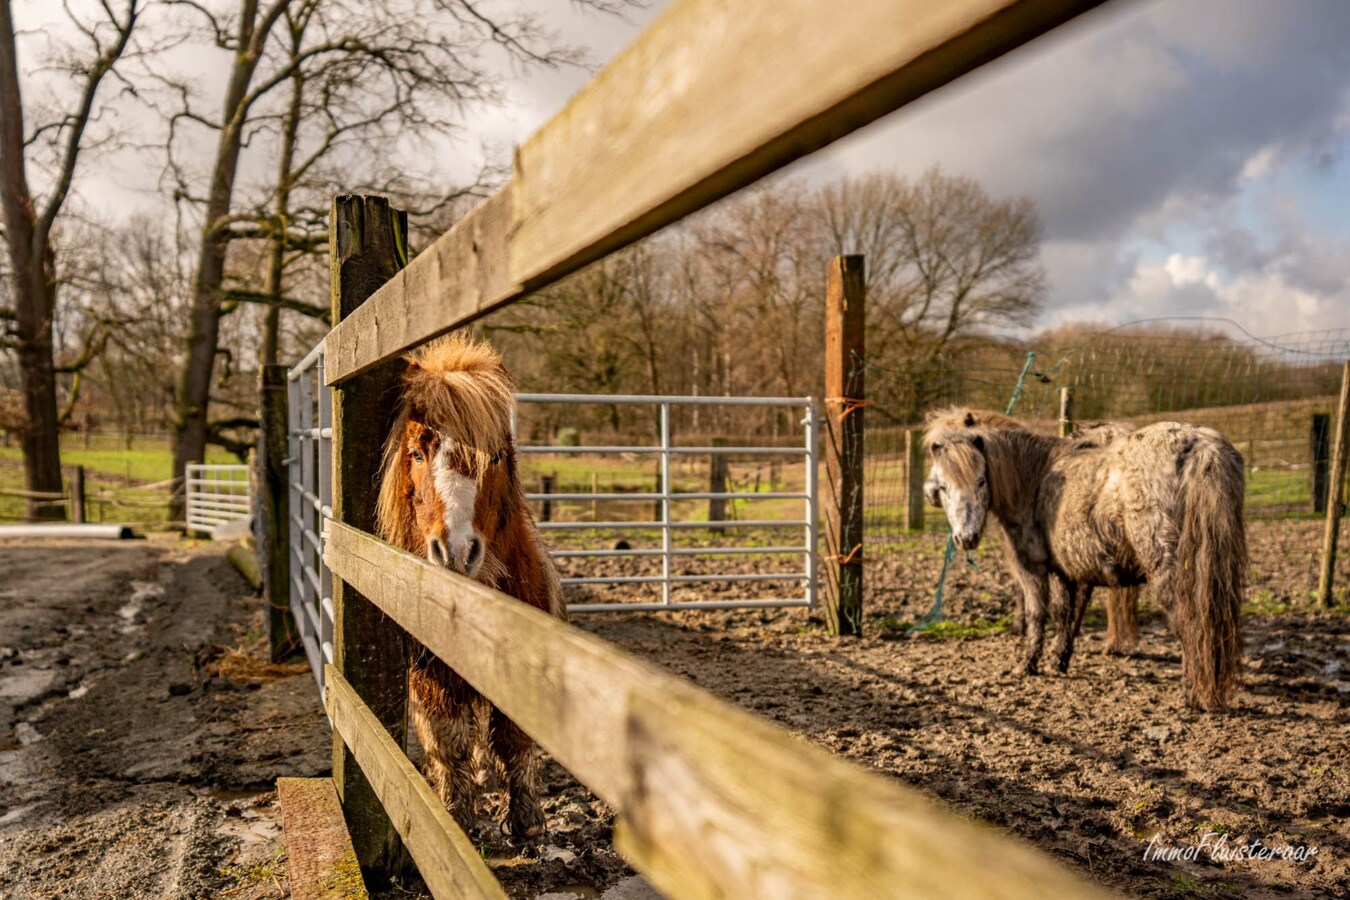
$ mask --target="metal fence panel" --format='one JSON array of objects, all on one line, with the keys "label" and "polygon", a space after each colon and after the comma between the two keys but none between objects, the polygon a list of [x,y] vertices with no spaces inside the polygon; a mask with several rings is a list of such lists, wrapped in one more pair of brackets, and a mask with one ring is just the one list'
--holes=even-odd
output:
[{"label": "metal fence panel", "polygon": [[[537,502],[659,502],[659,515],[648,521],[544,521],[538,527],[551,535],[570,532],[584,536],[596,531],[660,531],[660,548],[615,549],[592,547],[553,549],[550,554],[559,559],[594,558],[660,558],[661,575],[610,575],[563,577],[563,585],[658,585],[662,592],[660,602],[572,603],[569,612],[636,611],[671,609],[738,609],[815,606],[817,601],[818,521],[819,414],[815,398],[732,397],[637,395],[526,394],[516,394],[518,404],[541,403],[610,405],[634,403],[658,408],[657,444],[572,446],[528,444],[516,446],[521,456],[567,454],[656,456],[660,459],[659,490],[621,494],[602,490],[526,494],[526,499]],[[740,445],[712,446],[678,446],[672,438],[671,409],[675,406],[795,407],[804,410],[802,443],[795,447]],[[800,491],[678,491],[673,487],[671,457],[718,456],[794,457],[802,460],[804,489]],[[804,501],[802,518],[677,521],[672,513],[672,503],[696,500],[759,501],[783,499]],[[800,570],[791,572],[675,575],[671,563],[677,556],[704,555],[799,555],[803,561]],[[670,592],[673,585],[728,583],[796,582],[801,592],[797,597],[744,597],[732,599],[673,601]],[[748,543],[696,548],[674,546],[673,538],[676,533],[705,529],[732,529],[749,534],[742,539]],[[801,544],[784,544],[782,533],[800,529]],[[779,537],[766,546],[755,546],[756,532]]]},{"label": "metal fence panel", "polygon": [[332,577],[322,558],[324,522],[331,516],[332,403],[330,389],[323,383],[324,347],[322,341],[288,372],[288,478],[290,497],[290,538],[291,566],[290,605],[308,659],[322,695],[324,688],[323,667],[333,659]]},{"label": "metal fence panel", "polygon": [[218,527],[249,518],[251,514],[251,489],[249,468],[245,465],[188,464],[186,468],[186,520],[189,531],[214,536]]}]

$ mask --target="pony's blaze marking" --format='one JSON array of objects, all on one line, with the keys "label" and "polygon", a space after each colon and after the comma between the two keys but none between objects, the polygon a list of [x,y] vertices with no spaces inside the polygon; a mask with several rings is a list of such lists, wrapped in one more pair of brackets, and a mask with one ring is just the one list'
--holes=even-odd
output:
[{"label": "pony's blaze marking", "polygon": [[443,508],[442,517],[445,527],[444,546],[436,546],[434,538],[428,537],[428,557],[432,561],[474,578],[484,558],[484,543],[473,523],[478,491],[477,480],[459,472],[454,462],[454,446],[452,441],[442,436],[438,450],[432,464],[433,483]]}]

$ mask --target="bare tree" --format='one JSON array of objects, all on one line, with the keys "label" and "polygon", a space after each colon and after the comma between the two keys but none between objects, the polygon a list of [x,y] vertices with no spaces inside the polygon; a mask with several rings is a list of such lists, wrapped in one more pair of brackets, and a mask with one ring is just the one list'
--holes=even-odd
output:
[{"label": "bare tree", "polygon": [[1044,270],[1039,259],[1041,228],[1034,204],[1029,198],[994,200],[971,178],[947,175],[933,167],[914,182],[886,173],[839,181],[820,190],[814,205],[829,253],[864,253],[868,270],[868,316],[870,356],[893,371],[893,376],[877,383],[895,388],[896,397],[885,397],[894,417],[911,422],[925,406],[922,374],[932,369],[955,342],[991,329],[1031,325],[1047,288]]},{"label": "bare tree", "polygon": [[[88,19],[65,7],[69,22],[88,44],[85,52],[62,61],[80,88],[74,107],[26,130],[18,49],[10,0],[0,0],[0,137],[0,200],[3,206],[5,242],[8,255],[14,345],[20,364],[24,410],[21,434],[26,489],[38,492],[61,491],[58,398],[53,334],[57,308],[58,264],[53,232],[70,194],[92,121],[100,107],[99,94],[104,81],[133,48],[132,37],[142,13],[144,1],[102,2]],[[50,186],[44,203],[34,195],[29,178],[30,159],[36,154],[50,164]],[[28,517],[64,517],[61,506],[39,506],[29,501]],[[79,370],[93,357],[80,359]]]},{"label": "bare tree", "polygon": [[[465,102],[497,100],[497,81],[480,52],[494,47],[517,63],[555,65],[578,60],[578,51],[559,45],[530,15],[484,10],[475,0],[269,0],[239,0],[232,16],[221,15],[197,0],[164,0],[191,13],[215,46],[230,53],[232,61],[221,116],[211,117],[197,112],[186,80],[163,79],[182,99],[182,109],[173,117],[169,145],[177,196],[200,209],[202,230],[183,365],[179,378],[175,415],[174,474],[181,477],[187,463],[202,457],[211,429],[209,413],[213,375],[220,352],[221,316],[228,302],[227,261],[230,241],[260,232],[237,198],[240,161],[249,137],[280,122],[283,150],[266,234],[271,234],[273,262],[264,295],[284,307],[281,270],[292,233],[291,192],[308,160],[322,159],[346,135],[400,125],[415,130],[444,129]],[[204,190],[194,190],[190,169],[178,160],[178,134],[190,124],[207,127],[216,134],[216,149]],[[308,155],[299,146],[305,109],[322,110],[323,134]],[[606,10],[622,5],[612,0],[591,0],[586,5]],[[358,181],[344,186],[351,191],[367,187]],[[275,335],[275,324],[269,321],[264,331]]]}]

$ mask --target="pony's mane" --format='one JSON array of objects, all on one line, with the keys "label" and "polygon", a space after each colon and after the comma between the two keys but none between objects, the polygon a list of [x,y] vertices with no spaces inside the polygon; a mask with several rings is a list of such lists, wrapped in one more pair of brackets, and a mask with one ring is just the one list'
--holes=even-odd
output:
[{"label": "pony's mane", "polygon": [[944,428],[953,430],[975,428],[1026,429],[1026,425],[1013,418],[993,411],[957,406],[952,406],[934,410],[926,414],[924,421],[927,429]]},{"label": "pony's mane", "polygon": [[[983,459],[991,498],[991,509],[1012,510],[1021,508],[1032,497],[1044,467],[1059,445],[1060,439],[1029,430],[1023,424],[995,412],[952,408],[929,415],[923,442],[931,455],[934,444],[939,444],[944,473],[963,489],[972,490],[981,468],[976,461]],[[972,419],[979,424],[965,424]]]},{"label": "pony's mane", "polygon": [[381,487],[377,510],[377,532],[382,538],[407,550],[421,552],[412,515],[410,473],[404,457],[403,443],[409,421],[415,419],[453,440],[457,451],[473,472],[483,473],[491,456],[509,445],[515,386],[492,345],[457,332],[405,357],[408,367],[403,377],[397,417],[384,447]]}]

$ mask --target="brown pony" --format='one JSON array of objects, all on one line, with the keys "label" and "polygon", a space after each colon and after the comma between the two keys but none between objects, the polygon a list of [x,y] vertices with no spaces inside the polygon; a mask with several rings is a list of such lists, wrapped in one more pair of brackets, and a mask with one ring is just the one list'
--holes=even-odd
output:
[{"label": "brown pony", "polygon": [[1071,635],[1078,612],[1080,585],[1124,587],[1150,583],[1181,642],[1184,690],[1188,704],[1209,710],[1228,707],[1241,670],[1240,606],[1247,562],[1243,509],[1245,482],[1243,458],[1228,441],[1212,429],[1172,422],[1149,425],[1098,447],[1073,447],[1070,441],[999,425],[954,428],[937,422],[929,426],[924,439],[933,462],[933,493],[945,511],[957,545],[970,550],[979,544],[987,514],[993,514],[1011,544],[1010,565],[1024,592],[1027,613],[1024,670],[1034,674],[1041,653],[1050,581],[1057,580],[1069,599],[1060,612],[1060,633]]},{"label": "brown pony", "polygon": [[[1117,586],[1108,588],[1104,604],[1107,621],[1105,654],[1126,656],[1134,652],[1138,641],[1138,601],[1141,588],[1137,586]],[[926,426],[953,429],[981,427],[1024,428],[1024,423],[996,412],[958,407],[932,411],[926,418]],[[1116,422],[1102,422],[1078,427],[1066,440],[1066,451],[1099,449],[1134,430],[1133,426]],[[1081,629],[1082,618],[1093,593],[1093,585],[1080,585],[1079,601],[1071,632],[1059,632],[1054,650],[1060,670],[1065,672],[1072,654],[1073,643]],[[1068,599],[1057,580],[1051,580],[1051,611],[1060,609]],[[925,484],[925,498],[930,505],[941,506],[935,482],[930,478]],[[1020,604],[1016,609],[1014,630],[1017,635],[1025,635],[1025,606]],[[1012,543],[1003,539],[1001,547],[1010,569],[1014,563]]]},{"label": "brown pony", "polygon": [[[377,520],[379,535],[391,543],[512,596],[558,618],[566,619],[558,576],[536,530],[518,476],[510,423],[514,406],[513,383],[493,347],[455,334],[408,358],[397,420],[385,447]],[[424,771],[440,797],[466,832],[476,824],[479,777],[487,750],[495,760],[498,779],[509,795],[505,828],[519,839],[541,835],[546,822],[539,802],[537,753],[531,739],[436,656],[418,646],[409,679],[412,724],[425,751]]]}]

